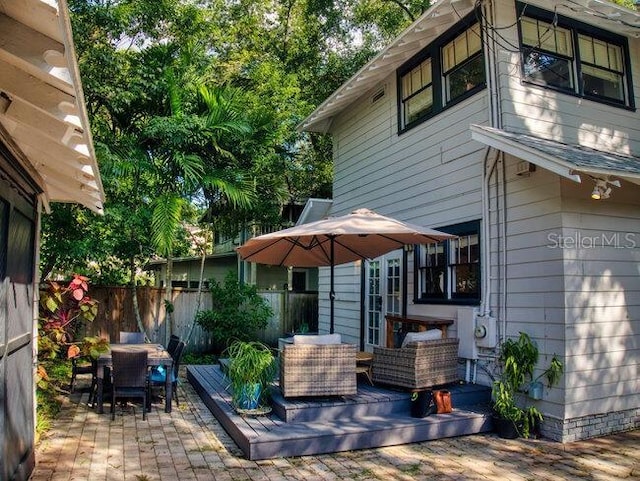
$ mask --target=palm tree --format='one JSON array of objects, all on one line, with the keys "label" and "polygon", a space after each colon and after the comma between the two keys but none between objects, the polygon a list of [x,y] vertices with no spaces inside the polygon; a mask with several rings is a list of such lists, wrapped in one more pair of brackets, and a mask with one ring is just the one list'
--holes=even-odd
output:
[{"label": "palm tree", "polygon": [[253,184],[245,179],[244,173],[233,164],[234,157],[229,146],[235,140],[251,134],[252,128],[241,116],[239,106],[241,91],[222,87],[208,88],[202,85],[199,89],[199,98],[205,107],[202,112],[190,113],[185,112],[181,91],[174,80],[173,74],[170,69],[167,74],[167,83],[171,112],[170,116],[151,119],[146,129],[148,150],[153,158],[158,191],[152,203],[152,239],[159,255],[167,259],[166,282],[166,294],[167,318],[165,324],[166,338],[171,332],[172,256],[185,211],[192,200],[201,201],[206,198],[222,200],[239,208],[249,207],[253,200]]}]

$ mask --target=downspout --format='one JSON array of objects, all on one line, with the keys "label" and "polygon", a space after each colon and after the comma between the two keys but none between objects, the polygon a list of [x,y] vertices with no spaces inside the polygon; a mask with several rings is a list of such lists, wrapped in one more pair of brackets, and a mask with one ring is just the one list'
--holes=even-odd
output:
[{"label": "downspout", "polygon": [[[498,265],[496,281],[499,287],[498,308],[498,315],[502,323],[502,330],[498,334],[498,340],[502,339],[506,330],[506,262],[507,258],[506,241],[506,222],[507,218],[506,209],[506,170],[503,152],[494,148],[494,156],[489,164],[489,150],[485,158],[485,176],[483,184],[483,215],[485,221],[483,225],[484,240],[483,245],[486,252],[486,267],[487,273],[485,280],[486,295],[483,294],[484,302],[481,307],[482,314],[489,315],[491,311],[491,284],[490,274],[491,270],[490,261],[490,188],[492,175],[496,172],[496,223],[497,261]],[[485,49],[488,73],[487,80],[490,94],[489,111],[489,122],[492,127],[502,130],[501,100],[499,80],[499,65],[497,57],[500,47],[488,32],[488,25],[485,25],[483,31],[486,43],[492,47]],[[496,11],[492,0],[488,0],[482,4],[485,12],[484,16],[494,27],[496,24]],[[496,171],[497,162],[503,163],[501,171]]]},{"label": "downspout", "polygon": [[502,163],[502,195],[503,199],[502,208],[502,224],[501,228],[502,244],[502,273],[501,277],[502,285],[502,299],[501,306],[502,312],[501,316],[502,324],[502,328],[501,335],[503,339],[506,335],[507,315],[507,203],[506,180],[506,169],[504,157],[504,153],[501,151],[500,156]]},{"label": "downspout", "polygon": [[491,179],[495,170],[499,156],[499,151],[491,147],[487,147],[483,163],[482,204],[483,219],[482,226],[482,232],[483,248],[481,252],[485,275],[483,276],[482,295],[479,316],[490,315],[491,309],[491,286],[490,249],[491,242],[490,235],[490,187]]}]

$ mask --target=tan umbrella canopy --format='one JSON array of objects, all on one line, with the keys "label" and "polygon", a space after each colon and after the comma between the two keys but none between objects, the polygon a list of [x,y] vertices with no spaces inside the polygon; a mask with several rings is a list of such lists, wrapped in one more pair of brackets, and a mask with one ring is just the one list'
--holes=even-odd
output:
[{"label": "tan umbrella canopy", "polygon": [[330,317],[330,333],[334,331],[334,266],[362,259],[371,259],[407,245],[431,243],[454,237],[449,234],[423,227],[406,223],[380,215],[368,209],[358,209],[349,214],[338,217],[332,217],[252,238],[236,250],[244,260],[257,263],[272,265],[304,267],[331,266],[330,287],[331,312]]}]

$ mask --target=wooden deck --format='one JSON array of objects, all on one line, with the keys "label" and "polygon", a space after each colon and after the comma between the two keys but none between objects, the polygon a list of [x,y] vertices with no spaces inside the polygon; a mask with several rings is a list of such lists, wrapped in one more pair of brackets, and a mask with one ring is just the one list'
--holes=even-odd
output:
[{"label": "wooden deck", "polygon": [[276,385],[273,390],[273,412],[264,416],[239,416],[231,405],[231,396],[227,390],[228,382],[218,366],[202,366],[187,366],[187,377],[204,402],[249,459],[254,460],[291,456],[309,455],[350,450],[403,444],[490,431],[492,427],[487,405],[488,399],[488,387],[461,384],[447,387],[452,393],[454,412],[450,414],[433,415],[423,418],[413,418],[410,414],[410,393],[391,390],[369,385],[366,380],[358,385],[358,395],[340,398],[311,398],[285,401]]}]

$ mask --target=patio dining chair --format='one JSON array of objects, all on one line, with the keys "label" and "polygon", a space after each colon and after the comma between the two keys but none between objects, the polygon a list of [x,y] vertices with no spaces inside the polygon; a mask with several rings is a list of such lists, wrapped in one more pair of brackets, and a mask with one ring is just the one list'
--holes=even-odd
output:
[{"label": "patio dining chair", "polygon": [[[172,357],[173,359],[173,365],[169,375],[171,376],[172,390],[172,396],[175,400],[178,407],[179,405],[179,401],[177,391],[178,374],[182,356],[186,345],[184,341],[179,341]],[[149,380],[150,390],[152,390],[154,386],[165,386],[167,371],[163,366],[158,366],[151,371]],[[151,397],[150,395],[147,405],[150,411]]]},{"label": "patio dining chair", "polygon": [[148,385],[148,351],[137,351],[133,352],[113,349],[111,353],[112,357],[112,385],[111,416],[113,421],[115,418],[115,408],[118,398],[123,399],[138,398],[142,399],[143,420],[146,420]]},{"label": "patio dining chair", "polygon": [[73,392],[75,382],[77,375],[88,374],[92,376],[88,402],[90,405],[95,397],[97,385],[97,361],[90,356],[85,356],[79,355],[71,358],[72,366],[72,370],[71,379],[69,387],[69,393]]},{"label": "patio dining chair", "polygon": [[173,357],[176,350],[180,341],[180,337],[174,334],[171,334],[169,342],[167,348],[167,352]]},{"label": "patio dining chair", "polygon": [[135,332],[120,331],[119,338],[119,342],[123,344],[141,344],[145,342],[145,334],[137,331]]}]

